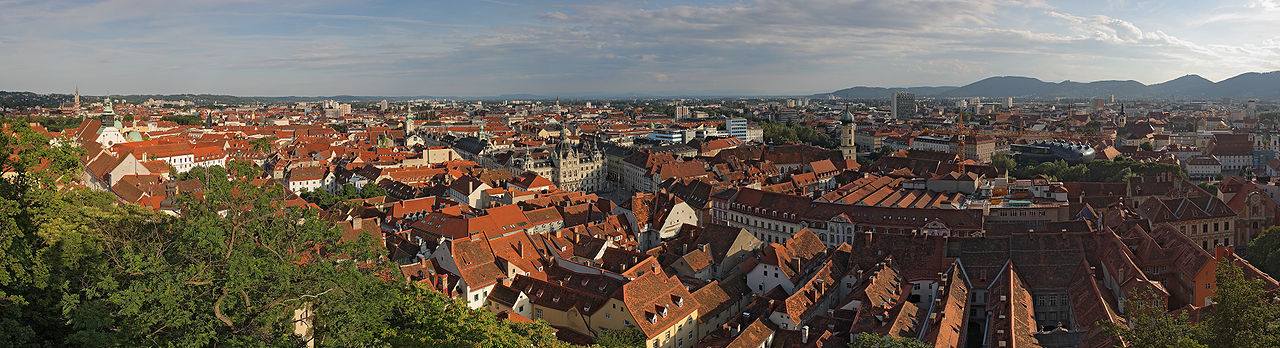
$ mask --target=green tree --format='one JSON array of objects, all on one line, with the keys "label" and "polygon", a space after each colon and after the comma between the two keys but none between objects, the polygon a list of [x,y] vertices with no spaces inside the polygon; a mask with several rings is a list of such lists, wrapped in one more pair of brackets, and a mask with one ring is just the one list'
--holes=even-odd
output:
[{"label": "green tree", "polygon": [[1015,168],[1016,162],[1012,159],[1002,153],[998,153],[993,155],[991,160],[992,166],[993,166],[1006,172],[1008,172]]},{"label": "green tree", "polygon": [[567,343],[555,339],[555,330],[541,322],[521,323],[500,320],[488,312],[473,310],[458,301],[445,298],[440,293],[413,286],[403,293],[390,312],[391,329],[387,340],[392,346],[405,347],[568,347]]},{"label": "green tree", "polygon": [[1272,226],[1254,238],[1248,245],[1245,257],[1250,263],[1275,278],[1280,278],[1280,226]]},{"label": "green tree", "polygon": [[927,348],[929,346],[920,341],[909,338],[897,338],[889,336],[881,336],[869,333],[859,333],[851,343],[851,347],[856,348]]},{"label": "green tree", "polygon": [[251,148],[256,151],[262,153],[269,153],[275,150],[276,146],[276,137],[265,137],[263,138],[255,139],[250,141]]},{"label": "green tree", "polygon": [[646,336],[641,330],[631,328],[625,329],[615,329],[605,330],[597,336],[596,341],[597,345],[607,348],[628,348],[632,347],[641,348],[645,347],[646,343]]},{"label": "green tree", "polygon": [[1142,142],[1139,147],[1141,149],[1147,151],[1153,151],[1154,147],[1152,143],[1150,142]]},{"label": "green tree", "polygon": [[1200,182],[1202,183],[1197,183],[1197,186],[1213,195],[1217,195],[1218,191],[1218,188],[1214,185],[1207,182]]},{"label": "green tree", "polygon": [[385,189],[377,185],[372,182],[368,182],[362,187],[360,191],[360,198],[368,198],[384,196],[388,194]]},{"label": "green tree", "polygon": [[1213,297],[1213,313],[1197,325],[1198,341],[1212,347],[1280,347],[1280,303],[1264,288],[1262,280],[1247,278],[1240,267],[1235,265],[1228,257],[1218,262],[1218,267],[1215,273],[1217,287]]},{"label": "green tree", "polygon": [[1158,297],[1149,289],[1124,300],[1126,305],[1128,318],[1128,325],[1113,323],[1109,321],[1101,321],[1096,324],[1106,333],[1112,337],[1116,337],[1134,347],[1199,347],[1192,336],[1193,325],[1189,321],[1189,315],[1184,312],[1176,316],[1169,313]]},{"label": "green tree", "polygon": [[64,193],[56,188],[69,182],[80,170],[79,149],[66,145],[51,146],[45,136],[32,130],[25,123],[5,125],[7,132],[0,133],[0,173],[15,173],[10,177],[0,178],[0,341],[13,346],[42,345],[46,337],[60,337],[72,332],[65,324],[60,303],[67,290],[78,278],[67,268],[85,267],[66,260],[76,258],[80,253],[77,248],[67,245],[80,245],[83,223],[75,213],[88,208],[88,204],[111,204],[116,200],[101,193],[90,193],[80,189],[70,189]]}]

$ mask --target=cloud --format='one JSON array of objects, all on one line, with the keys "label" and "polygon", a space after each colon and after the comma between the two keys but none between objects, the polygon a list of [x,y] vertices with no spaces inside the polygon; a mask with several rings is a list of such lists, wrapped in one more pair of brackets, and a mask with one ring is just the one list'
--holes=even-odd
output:
[{"label": "cloud", "polygon": [[556,22],[567,22],[571,19],[568,15],[562,12],[549,12],[543,13],[538,15],[538,17],[544,20]]},{"label": "cloud", "polygon": [[[1223,74],[1280,67],[1280,45],[1267,25],[1256,40],[1230,44],[1189,34],[1181,21],[1075,12],[1080,9],[1058,9],[1040,0],[908,0],[891,2],[859,0],[746,0],[741,2],[660,6],[638,1],[557,5],[502,1],[445,5],[410,3],[389,8],[314,2],[178,2],[159,0],[112,0],[73,5],[0,1],[1,63],[0,89],[56,89],[65,84],[112,85],[117,91],[164,92],[190,91],[266,95],[297,94],[386,94],[491,95],[514,91],[551,94],[662,91],[675,87],[714,92],[726,86],[745,93],[817,92],[857,85],[963,84],[990,75],[1027,75],[1051,79],[1132,78],[1147,81],[1188,73]],[[1275,1],[1258,1],[1196,16],[1211,17],[1251,11],[1276,16]]]}]

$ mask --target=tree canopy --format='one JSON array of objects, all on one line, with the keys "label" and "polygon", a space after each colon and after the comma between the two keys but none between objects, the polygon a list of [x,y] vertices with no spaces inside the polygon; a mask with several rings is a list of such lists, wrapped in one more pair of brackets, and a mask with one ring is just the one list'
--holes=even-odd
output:
[{"label": "tree canopy", "polygon": [[[402,346],[408,344],[486,346],[555,346],[554,330],[542,323],[511,323],[406,282],[395,265],[384,258],[379,239],[367,233],[344,237],[342,227],[319,218],[317,210],[284,207],[285,188],[273,181],[255,185],[253,167],[232,163],[230,171],[217,166],[183,173],[184,178],[203,182],[203,196],[178,198],[180,216],[171,216],[133,204],[117,204],[114,194],[67,185],[80,169],[79,150],[68,145],[51,146],[43,135],[19,125],[10,127],[12,134],[0,133],[0,154],[0,170],[17,174],[0,181],[0,245],[0,340],[10,346],[299,346],[309,337],[321,346]],[[295,334],[296,326],[311,329],[308,337]]]},{"label": "tree canopy", "polygon": [[1175,173],[1179,175],[1184,175],[1180,167],[1173,164],[1146,162],[1140,162],[1127,159],[1108,160],[1100,159],[1085,163],[1072,165],[1062,160],[1019,166],[1010,175],[1024,180],[1042,174],[1056,180],[1072,182],[1121,182],[1131,176],[1140,175],[1154,175],[1162,173]]},{"label": "tree canopy", "polygon": [[1264,231],[1249,243],[1245,256],[1251,264],[1275,278],[1280,278],[1280,226],[1273,226]]},{"label": "tree canopy", "polygon": [[1132,309],[1127,313],[1130,326],[1116,325],[1105,322],[1100,323],[1107,333],[1136,347],[1280,347],[1280,301],[1266,291],[1261,280],[1246,277],[1241,268],[1228,259],[1219,260],[1215,274],[1217,287],[1212,298],[1213,306],[1204,309],[1207,313],[1199,323],[1191,324],[1186,313],[1173,314],[1152,302],[1150,293],[1135,295],[1126,301]]}]

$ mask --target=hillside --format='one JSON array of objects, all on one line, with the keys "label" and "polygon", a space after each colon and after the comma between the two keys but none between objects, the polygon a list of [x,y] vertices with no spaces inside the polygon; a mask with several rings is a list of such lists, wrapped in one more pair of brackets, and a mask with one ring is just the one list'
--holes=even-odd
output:
[{"label": "hillside", "polygon": [[960,87],[912,87],[890,88],[859,86],[816,95],[814,97],[836,96],[848,99],[889,98],[895,91],[907,91],[922,97],[978,97],[991,98],[1012,97],[1045,98],[1063,97],[1068,98],[1107,98],[1113,95],[1121,99],[1179,98],[1214,99],[1223,97],[1241,99],[1280,99],[1280,71],[1263,73],[1249,72],[1214,83],[1198,75],[1187,75],[1165,82],[1149,85],[1131,80],[1113,80],[1086,82],[1065,81],[1061,82],[1047,82],[1035,78],[1018,76],[999,76],[986,78]]}]

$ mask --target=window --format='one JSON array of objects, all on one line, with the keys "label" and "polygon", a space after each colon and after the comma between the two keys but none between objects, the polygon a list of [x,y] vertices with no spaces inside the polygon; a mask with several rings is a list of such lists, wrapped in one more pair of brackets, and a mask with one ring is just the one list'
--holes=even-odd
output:
[{"label": "window", "polygon": [[535,309],[535,319],[542,319],[543,317],[543,310],[541,309]]}]

